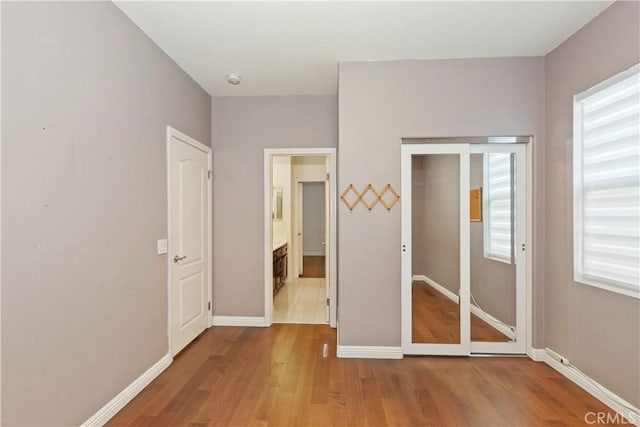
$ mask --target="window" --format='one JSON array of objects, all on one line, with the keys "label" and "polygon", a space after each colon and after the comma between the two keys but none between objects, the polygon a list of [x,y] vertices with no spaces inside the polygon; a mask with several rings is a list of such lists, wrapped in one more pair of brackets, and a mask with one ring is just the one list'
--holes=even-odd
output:
[{"label": "window", "polygon": [[574,97],[574,130],[573,153],[574,193],[574,281],[640,298],[640,66],[636,65]]},{"label": "window", "polygon": [[483,200],[484,239],[484,257],[490,259],[507,263],[512,263],[512,246],[513,238],[512,215],[513,211],[512,188],[512,165],[510,153],[485,153],[483,161],[483,179],[484,183]]}]

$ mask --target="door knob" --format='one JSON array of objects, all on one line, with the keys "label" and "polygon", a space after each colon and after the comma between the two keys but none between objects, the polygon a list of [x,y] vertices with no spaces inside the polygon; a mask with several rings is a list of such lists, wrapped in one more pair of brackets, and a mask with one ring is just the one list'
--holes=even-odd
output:
[{"label": "door knob", "polygon": [[183,256],[181,257],[177,255],[175,255],[173,259],[173,260],[176,264],[177,262],[183,260],[187,258],[187,256]]}]

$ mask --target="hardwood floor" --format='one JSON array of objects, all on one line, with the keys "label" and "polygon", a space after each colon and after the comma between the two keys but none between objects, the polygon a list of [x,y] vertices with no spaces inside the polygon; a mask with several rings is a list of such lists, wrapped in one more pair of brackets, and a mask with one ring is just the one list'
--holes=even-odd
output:
[{"label": "hardwood floor", "polygon": [[311,278],[325,278],[325,256],[303,256],[303,272],[304,274],[300,277]]},{"label": "hardwood floor", "polygon": [[[412,341],[418,343],[460,343],[459,306],[424,282],[415,280],[412,285]],[[471,314],[471,340],[487,342],[506,342],[510,339],[476,316]]]},{"label": "hardwood floor", "polygon": [[[178,356],[172,365],[116,415],[107,425],[156,426],[373,426],[451,426],[456,425],[489,426],[584,425],[585,413],[611,410],[548,366],[523,358],[406,357],[402,360],[342,359],[335,358],[336,331],[327,326],[280,324],[267,328],[214,327],[207,330]],[[324,344],[329,346],[329,357],[323,357]]]}]

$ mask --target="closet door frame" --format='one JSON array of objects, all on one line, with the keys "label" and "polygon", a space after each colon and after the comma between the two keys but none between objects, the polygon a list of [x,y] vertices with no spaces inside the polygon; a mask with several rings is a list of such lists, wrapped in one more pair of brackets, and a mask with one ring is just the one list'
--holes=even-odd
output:
[{"label": "closet door frame", "polygon": [[[525,354],[535,360],[539,350],[533,347],[533,274],[532,269],[533,247],[532,243],[533,229],[533,164],[534,138],[530,136],[505,136],[501,137],[452,137],[430,138],[403,138],[401,148],[401,308],[401,346],[404,354],[441,355],[521,354]],[[520,190],[517,210],[524,216],[517,225],[518,242],[516,244],[517,262],[525,265],[517,270],[518,280],[524,281],[524,292],[517,292],[517,322],[516,343],[506,343],[500,346],[493,343],[470,343],[470,315],[469,286],[466,298],[461,295],[461,304],[465,304],[467,309],[461,312],[461,316],[466,313],[468,348],[461,344],[454,352],[451,344],[419,344],[411,342],[411,290],[412,278],[411,217],[411,155],[416,154],[460,154],[460,150],[466,151],[466,178],[460,177],[461,187],[461,232],[463,227],[462,213],[468,210],[469,172],[469,158],[471,152],[477,152],[473,147],[482,144],[489,144],[494,153],[501,146],[510,153],[515,151],[518,160],[517,175]],[[470,235],[467,228],[467,236],[466,241],[468,247]],[[470,267],[467,260],[467,278]],[[466,336],[462,332],[461,341]],[[470,285],[469,279],[465,285]]]}]

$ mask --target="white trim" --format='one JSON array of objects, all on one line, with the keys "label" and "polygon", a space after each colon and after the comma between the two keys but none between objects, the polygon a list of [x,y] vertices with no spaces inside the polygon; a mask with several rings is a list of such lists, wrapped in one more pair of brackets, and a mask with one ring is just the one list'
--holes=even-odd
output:
[{"label": "white trim", "polygon": [[171,364],[173,360],[170,354],[168,353],[135,380],[110,401],[105,405],[86,421],[81,425],[84,427],[103,426],[128,403],[159,375]]},{"label": "white trim", "polygon": [[[525,323],[525,332],[526,348],[525,350],[527,354],[533,350],[533,252],[534,242],[533,238],[534,204],[534,150],[535,138],[532,137],[531,142],[526,144],[526,203],[525,240],[526,248],[525,253],[526,269],[524,273],[525,281],[525,304],[526,308]],[[519,245],[516,244],[516,250]]]},{"label": "white trim", "polygon": [[[0,102],[0,159],[2,159],[2,148],[4,145],[2,142],[2,135],[5,135],[2,131],[2,107]],[[1,263],[2,257],[2,225],[2,217],[1,213],[2,209],[0,209],[0,271],[2,271]],[[2,163],[5,163],[0,160],[0,208],[2,205],[2,190],[1,192],[2,184]],[[1,54],[0,57],[0,100],[2,99],[2,79]],[[2,419],[2,397],[1,386],[0,389],[0,422]],[[1,311],[2,304],[0,295],[0,331],[2,330],[1,323],[2,316]],[[2,284],[1,273],[0,276],[0,294],[1,296]],[[2,372],[1,352],[0,350],[0,372]],[[2,12],[1,14],[2,7],[0,7],[0,22],[2,22]],[[0,46],[2,46],[2,41],[1,30],[0,33]]]},{"label": "white trim", "polygon": [[380,346],[347,346],[337,345],[337,358],[378,359],[402,359],[403,357],[402,347]]},{"label": "white trim", "polygon": [[265,317],[249,316],[222,316],[214,315],[212,321],[213,326],[230,326],[253,327],[267,327],[271,325],[266,321]]},{"label": "white trim", "polygon": [[[475,315],[489,325],[510,339],[515,341],[516,337],[515,332],[495,318],[495,317],[473,304],[470,304],[471,313]],[[424,275],[413,275],[413,281],[422,281],[424,282],[456,304],[458,304],[458,296],[454,293],[430,278]]]},{"label": "white trim", "polygon": [[544,362],[544,361],[546,357],[546,353],[544,349],[536,348],[531,347],[528,351],[526,355],[534,361],[539,362]]},{"label": "white trim", "polygon": [[263,197],[264,213],[263,217],[264,223],[263,227],[264,233],[264,247],[263,251],[264,261],[264,320],[270,326],[272,322],[273,298],[273,284],[272,282],[273,272],[272,222],[271,211],[272,195],[272,179],[273,175],[272,164],[272,157],[265,149],[264,156],[264,180]]},{"label": "white trim", "polygon": [[[166,173],[167,181],[166,185],[167,197],[167,252],[166,256],[167,268],[167,335],[169,352],[172,353],[172,348],[171,337],[172,333],[171,324],[172,315],[171,304],[171,284],[172,276],[171,271],[172,265],[171,252],[172,254],[171,218],[171,139],[175,138],[201,151],[207,153],[208,170],[212,171],[212,149],[185,134],[170,126],[166,126]],[[207,324],[210,328],[213,324],[213,299],[212,294],[213,280],[212,257],[213,245],[212,240],[213,232],[212,225],[213,175],[207,182],[207,191],[209,195],[209,202],[207,207],[208,215],[207,221],[208,225],[207,241],[208,249],[207,274],[208,278],[207,282],[208,294],[207,302],[212,306],[208,312],[208,319]]]},{"label": "white trim", "polygon": [[[535,349],[533,355],[557,371],[606,405],[610,408],[623,416],[637,426],[640,426],[640,409],[634,406],[604,386],[585,374],[581,372],[575,367],[563,356],[546,347],[545,349]],[[566,362],[562,364],[561,359]]]},{"label": "white trim", "polygon": [[321,252],[309,252],[307,253],[303,253],[303,256],[325,256],[325,253]]},{"label": "white trim", "polygon": [[328,277],[330,292],[330,327],[337,328],[337,202],[337,148],[330,147],[328,148],[270,148],[264,149],[264,226],[264,317],[266,325],[270,326],[272,322],[273,293],[272,288],[272,254],[273,250],[271,245],[272,235],[271,205],[272,156],[329,156],[331,166],[329,183],[330,195],[329,218]]}]

